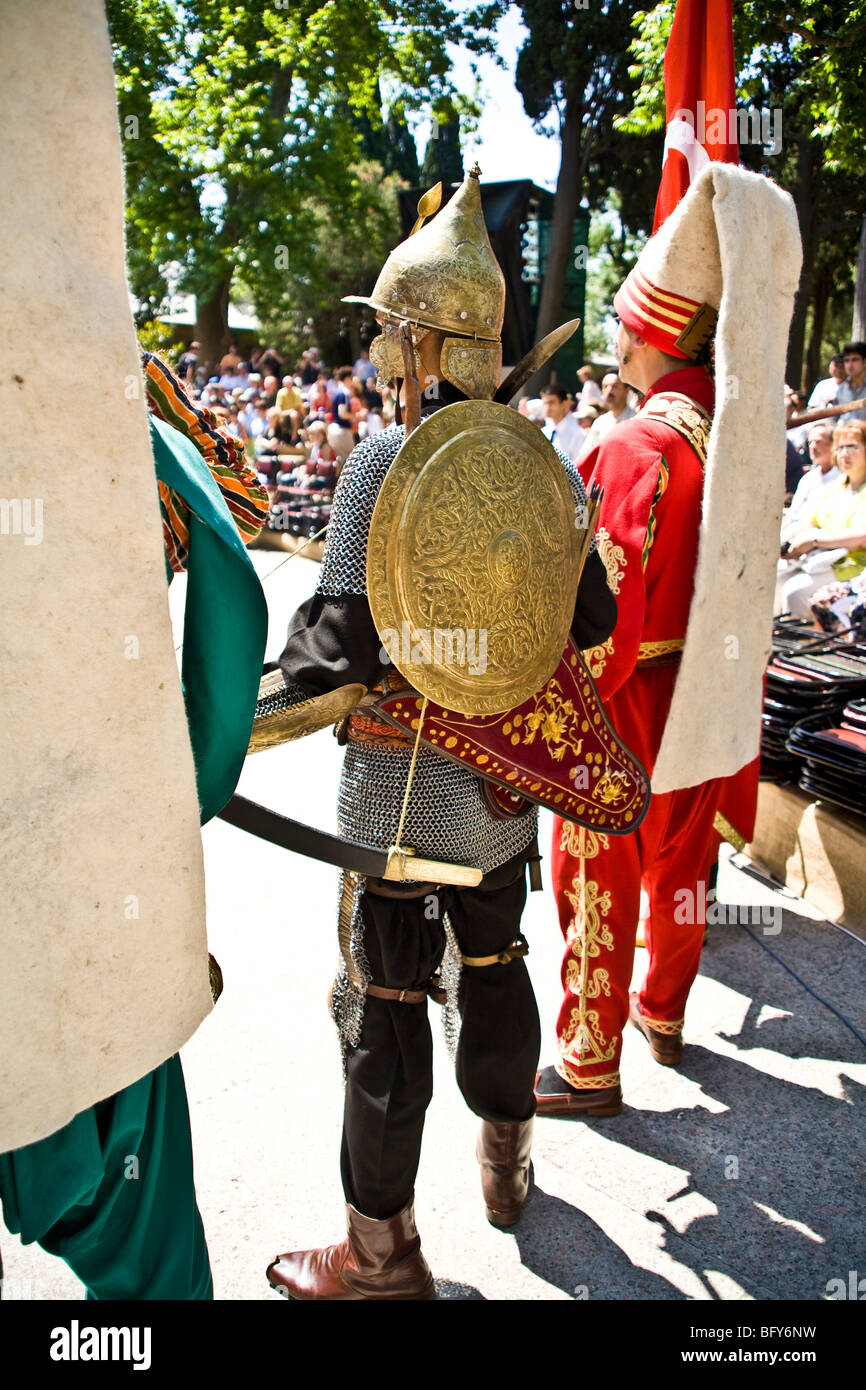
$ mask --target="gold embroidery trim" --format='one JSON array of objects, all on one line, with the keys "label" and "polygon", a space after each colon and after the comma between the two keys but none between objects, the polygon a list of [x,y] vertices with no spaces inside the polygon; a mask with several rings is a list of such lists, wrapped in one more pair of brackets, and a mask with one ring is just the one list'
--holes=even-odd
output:
[{"label": "gold embroidery trim", "polygon": [[596,679],[603,673],[608,657],[612,655],[614,648],[613,637],[611,636],[602,644],[584,651],[583,654],[591,676]]},{"label": "gold embroidery trim", "polygon": [[638,649],[637,662],[645,661],[663,655],[683,650],[685,643],[684,639],[663,639],[651,641],[641,642]]},{"label": "gold embroidery trim", "polygon": [[721,812],[717,811],[714,818],[714,829],[725,841],[729,843],[740,853],[745,851],[747,843],[746,839],[736,829],[732,824]]},{"label": "gold embroidery trim", "polygon": [[620,1075],[619,1071],[591,1077],[580,1076],[568,1063],[563,1062],[563,1068],[567,1075],[562,1078],[575,1088],[584,1090],[595,1089],[601,1089],[619,1085],[620,1081]]},{"label": "gold embroidery trim", "polygon": [[712,423],[712,419],[703,408],[685,394],[677,392],[666,392],[652,397],[640,408],[639,415],[663,420],[689,443],[699,460],[702,468],[706,466],[707,453]]},{"label": "gold embroidery trim", "polygon": [[607,529],[602,526],[597,529],[596,537],[598,552],[605,566],[609,587],[614,595],[619,595],[621,583],[625,576],[627,561],[623,547],[614,543]]},{"label": "gold embroidery trim", "polygon": [[660,1034],[671,1036],[677,1035],[681,1033],[684,1025],[684,1018],[674,1022],[654,1019],[646,1015],[641,1010],[641,1018],[652,1030]]},{"label": "gold embroidery trim", "polygon": [[603,850],[609,850],[609,836],[601,832],[592,831],[585,827],[569,821],[563,821],[561,833],[560,850],[568,853],[574,858],[594,858]]}]

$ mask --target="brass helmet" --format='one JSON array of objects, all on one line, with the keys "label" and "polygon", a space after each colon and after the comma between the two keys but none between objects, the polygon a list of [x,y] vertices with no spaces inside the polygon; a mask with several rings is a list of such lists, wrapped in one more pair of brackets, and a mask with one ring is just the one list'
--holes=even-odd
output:
[{"label": "brass helmet", "polygon": [[383,333],[370,344],[370,356],[383,379],[403,376],[398,326],[407,322],[421,331],[413,338],[416,343],[432,328],[447,334],[441,350],[441,373],[471,399],[491,399],[501,379],[501,333],[505,303],[505,280],[492,249],[483,217],[479,181],[481,172],[477,163],[442,211],[425,226],[425,217],[438,210],[441,198],[441,184],[423,196],[419,204],[419,218],[410,236],[396,247],[389,256],[369,297],[346,296],[344,302],[365,303],[382,315]]}]

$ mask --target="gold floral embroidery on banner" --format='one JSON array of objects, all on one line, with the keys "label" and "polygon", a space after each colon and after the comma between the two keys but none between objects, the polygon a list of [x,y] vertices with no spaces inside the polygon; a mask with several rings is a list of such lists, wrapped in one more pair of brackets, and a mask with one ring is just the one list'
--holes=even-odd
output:
[{"label": "gold floral embroidery on banner", "polygon": [[594,831],[570,821],[563,821],[559,849],[577,858],[595,858],[603,850],[609,850],[609,836],[603,833]]},{"label": "gold floral embroidery on banner", "polygon": [[523,732],[522,745],[531,745],[539,733],[550,750],[551,758],[562,762],[567,750],[571,752],[576,760],[581,756],[584,739],[578,736],[580,729],[580,711],[576,710],[572,700],[561,700],[562,688],[557,680],[551,679],[535,699],[534,708],[525,716],[516,716],[513,721],[515,732]]},{"label": "gold floral embroidery on banner", "polygon": [[628,800],[629,790],[625,773],[620,770],[607,770],[599,781],[595,789],[595,797],[605,806],[615,807],[624,799]]}]

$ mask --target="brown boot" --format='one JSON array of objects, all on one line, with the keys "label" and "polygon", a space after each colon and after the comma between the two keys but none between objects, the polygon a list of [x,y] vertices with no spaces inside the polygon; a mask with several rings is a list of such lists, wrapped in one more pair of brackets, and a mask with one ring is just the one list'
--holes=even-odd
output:
[{"label": "brown boot", "polygon": [[520,1219],[529,1189],[529,1167],[534,1118],[522,1122],[498,1123],[483,1121],[478,1140],[476,1155],[481,1166],[482,1190],[487,1218],[492,1225],[501,1228],[513,1226]]},{"label": "brown boot", "polygon": [[346,1203],[348,1239],[329,1247],[280,1255],[267,1269],[268,1282],[282,1295],[293,1300],[422,1300],[436,1298],[432,1274],[422,1253],[414,1218],[413,1201],[404,1210],[386,1221],[366,1217]]},{"label": "brown boot", "polygon": [[541,1117],[578,1116],[584,1118],[620,1115],[623,1107],[622,1092],[619,1084],[603,1088],[590,1088],[579,1090],[561,1078],[551,1065],[536,1074],[535,1086],[536,1114]]},{"label": "brown boot", "polygon": [[[629,996],[629,1020],[646,1038],[653,1058],[661,1065],[676,1066],[682,1061],[683,1049],[682,1030],[677,1027],[673,1032],[663,1033],[653,1027],[641,1012],[638,992],[632,992]],[[671,1029],[673,1025],[667,1024],[667,1028]]]}]

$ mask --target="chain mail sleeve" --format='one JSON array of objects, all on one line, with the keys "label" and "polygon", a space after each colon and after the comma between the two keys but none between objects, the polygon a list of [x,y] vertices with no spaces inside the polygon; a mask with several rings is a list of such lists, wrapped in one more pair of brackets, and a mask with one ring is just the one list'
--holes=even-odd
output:
[{"label": "chain mail sleeve", "polygon": [[[617,603],[608,583],[606,569],[593,538],[591,551],[587,558],[578,588],[574,615],[571,626],[571,632],[578,649],[583,650],[603,643],[614,630],[617,618]],[[567,475],[574,496],[577,520],[585,514],[586,494],[583,482],[577,468],[561,450],[556,449]]]},{"label": "chain mail sleeve", "polygon": [[319,579],[315,593],[291,618],[285,647],[278,662],[289,693],[298,700],[322,694],[349,683],[361,683],[369,689],[380,679],[388,662],[373,622],[366,593],[366,546],[370,522],[381,485],[402,441],[402,428],[392,427],[361,442],[350,452],[337,485]]}]

